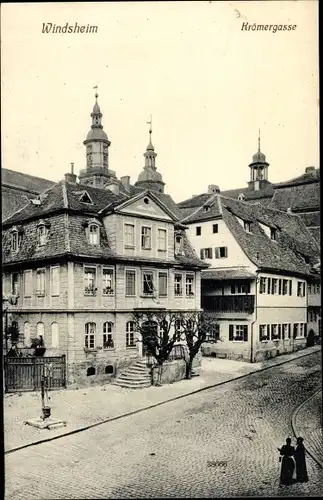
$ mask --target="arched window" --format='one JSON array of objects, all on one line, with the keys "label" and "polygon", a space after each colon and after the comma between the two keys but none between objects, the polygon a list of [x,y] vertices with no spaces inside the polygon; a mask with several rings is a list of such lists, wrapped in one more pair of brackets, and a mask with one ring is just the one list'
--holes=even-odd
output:
[{"label": "arched window", "polygon": [[95,348],[95,339],[96,329],[96,325],[94,322],[90,322],[85,324],[85,347],[91,349]]},{"label": "arched window", "polygon": [[40,346],[43,346],[44,344],[44,323],[42,322],[38,322],[36,326],[36,332],[38,339],[39,337],[40,342]]},{"label": "arched window", "polygon": [[17,321],[12,321],[11,324],[10,328],[10,332],[11,342],[14,343],[18,343],[19,339],[19,326]]},{"label": "arched window", "polygon": [[24,344],[27,346],[31,345],[30,344],[30,324],[27,320],[24,324]]},{"label": "arched window", "polygon": [[99,243],[99,228],[97,225],[93,224],[92,224],[90,225],[89,226],[89,243],[93,245],[98,245]]},{"label": "arched window", "polygon": [[87,370],[87,376],[91,376],[95,375],[96,372],[95,367],[89,367]]},{"label": "arched window", "polygon": [[135,340],[135,322],[131,321],[128,321],[126,325],[126,347],[136,347]]},{"label": "arched window", "polygon": [[103,348],[107,349],[110,348],[114,349],[113,330],[113,323],[111,322],[105,322],[103,325]]},{"label": "arched window", "polygon": [[51,338],[51,344],[52,348],[58,348],[59,346],[59,326],[57,322],[53,322],[51,326],[51,333],[52,337]]},{"label": "arched window", "polygon": [[47,234],[47,230],[45,226],[46,225],[40,225],[37,230],[38,244],[39,246],[43,246],[46,244]]}]

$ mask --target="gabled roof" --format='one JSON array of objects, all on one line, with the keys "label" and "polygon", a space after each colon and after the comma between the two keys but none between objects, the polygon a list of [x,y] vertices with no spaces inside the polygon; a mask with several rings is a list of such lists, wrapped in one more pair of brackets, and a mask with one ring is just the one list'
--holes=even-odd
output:
[{"label": "gabled roof", "polygon": [[226,280],[247,279],[253,279],[257,277],[256,273],[249,268],[241,267],[243,266],[237,266],[239,267],[222,268],[203,270],[201,276],[201,280]]},{"label": "gabled roof", "polygon": [[275,189],[280,189],[284,187],[288,187],[297,185],[301,185],[309,183],[318,182],[320,179],[320,170],[319,168],[315,168],[315,170],[313,166],[313,170],[311,170],[295,178],[291,179],[290,180],[278,183],[275,183]]},{"label": "gabled roof", "polygon": [[[178,218],[175,213],[173,213],[170,207],[172,200],[168,195],[160,196],[161,194],[154,191],[150,191],[146,189],[139,193],[127,199],[123,200],[113,207],[117,211],[118,211],[130,205],[136,201],[146,196],[152,199],[156,204],[158,206],[174,220],[172,221],[178,221]],[[177,212],[177,208],[174,202],[175,209]]]},{"label": "gabled roof", "polygon": [[304,211],[312,211],[320,209],[320,183],[316,181],[306,184],[285,186],[276,190],[272,199],[268,206],[271,207],[286,211],[289,207],[293,212]]},{"label": "gabled roof", "polygon": [[8,169],[2,168],[1,171],[1,182],[2,186],[14,187],[18,189],[27,190],[32,193],[37,194],[42,192],[52,187],[55,183],[52,181],[20,172]]}]

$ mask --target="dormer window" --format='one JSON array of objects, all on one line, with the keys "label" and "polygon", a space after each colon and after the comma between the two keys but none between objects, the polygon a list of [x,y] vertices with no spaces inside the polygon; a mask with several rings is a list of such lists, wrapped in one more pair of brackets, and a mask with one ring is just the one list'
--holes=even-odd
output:
[{"label": "dormer window", "polygon": [[47,230],[45,226],[43,224],[38,227],[38,235],[37,233],[38,239],[38,245],[41,246],[45,246],[47,241]]},{"label": "dormer window", "polygon": [[94,203],[92,201],[92,200],[89,195],[85,190],[81,195],[80,198],[80,202],[90,204]]},{"label": "dormer window", "polygon": [[211,207],[209,206],[204,206],[203,209],[204,213],[205,213],[209,212]]},{"label": "dormer window", "polygon": [[18,230],[17,232],[16,230],[12,232],[11,235],[12,251],[17,251],[19,246],[19,239]]},{"label": "dormer window", "polygon": [[90,224],[89,227],[88,232],[89,230],[89,243],[93,245],[99,245],[99,228],[98,226],[94,224]]},{"label": "dormer window", "polygon": [[244,201],[245,199],[245,198],[244,194],[240,193],[238,196],[238,200],[240,201]]},{"label": "dormer window", "polygon": [[273,228],[271,228],[270,231],[270,237],[271,239],[276,241],[277,234],[277,230]]},{"label": "dormer window", "polygon": [[246,232],[250,233],[251,231],[251,225],[249,221],[244,221],[244,228]]},{"label": "dormer window", "polygon": [[175,238],[175,255],[178,255],[182,253],[183,249],[183,240],[182,236],[178,235]]}]

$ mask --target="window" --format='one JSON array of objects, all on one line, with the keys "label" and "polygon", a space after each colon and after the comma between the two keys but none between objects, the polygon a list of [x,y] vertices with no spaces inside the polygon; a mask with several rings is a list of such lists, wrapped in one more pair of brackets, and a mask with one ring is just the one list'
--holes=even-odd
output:
[{"label": "window", "polygon": [[125,247],[129,247],[134,248],[135,246],[135,226],[132,224],[125,224],[124,228],[125,238]]},{"label": "window", "polygon": [[244,221],[244,227],[245,231],[250,233],[251,231],[251,226],[250,222],[246,221]]},{"label": "window", "polygon": [[89,243],[93,245],[98,245],[99,243],[99,227],[96,225],[93,224],[89,225]]},{"label": "window", "polygon": [[144,271],[142,275],[142,290],[144,295],[153,295],[154,289],[154,282],[153,284],[154,279],[154,275],[152,271]]},{"label": "window", "polygon": [[220,336],[220,325],[218,324],[213,324],[210,326],[210,330],[207,333],[206,337],[206,341],[212,341],[219,340]]},{"label": "window", "polygon": [[30,346],[30,324],[27,320],[24,324],[24,343],[26,346]]},{"label": "window", "polygon": [[281,325],[273,324],[271,326],[271,340],[277,340],[281,338]]},{"label": "window", "polygon": [[39,246],[43,246],[46,245],[47,235],[47,231],[45,225],[40,225],[38,228],[38,244]]},{"label": "window", "polygon": [[282,324],[282,338],[283,340],[291,338],[290,337],[290,324]]},{"label": "window", "polygon": [[186,295],[191,296],[195,295],[194,294],[194,275],[186,275]]},{"label": "window", "polygon": [[17,273],[12,273],[11,282],[11,291],[12,295],[19,295],[19,274]]},{"label": "window", "polygon": [[213,224],[212,228],[213,234],[218,233],[218,224]]},{"label": "window", "polygon": [[126,270],[126,296],[135,296],[136,294],[136,271],[134,270]]},{"label": "window", "polygon": [[151,249],[151,228],[149,227],[144,227],[144,225],[141,229],[141,247],[144,249]]},{"label": "window", "polygon": [[234,325],[230,324],[229,327],[229,341],[248,341],[248,325]]},{"label": "window", "polygon": [[282,287],[282,293],[283,295],[287,295],[288,293],[288,280],[284,279],[283,278]]},{"label": "window", "polygon": [[174,281],[174,290],[175,296],[181,296],[182,294],[182,275],[180,274],[175,274]]},{"label": "window", "polygon": [[291,297],[292,293],[292,280],[289,280],[289,294]]},{"label": "window", "polygon": [[89,322],[85,324],[85,348],[92,349],[96,348],[95,347],[95,346],[96,324],[93,322]]},{"label": "window", "polygon": [[19,246],[19,242],[18,237],[19,239],[18,232],[19,231],[13,231],[11,234],[11,243],[12,251],[17,251]]},{"label": "window", "polygon": [[182,236],[178,235],[175,238],[175,255],[178,255],[182,253],[183,249],[183,241]]},{"label": "window", "polygon": [[267,294],[270,294],[271,292],[271,278],[267,278]]},{"label": "window", "polygon": [[239,284],[235,284],[231,285],[231,294],[246,294],[250,293],[250,283],[241,283]]},{"label": "window", "polygon": [[102,275],[102,277],[103,295],[110,295],[114,293],[114,270],[110,268],[103,268]]},{"label": "window", "polygon": [[226,258],[228,255],[227,247],[216,247],[215,250],[215,258]]},{"label": "window", "polygon": [[38,322],[36,326],[36,334],[38,338],[40,338],[44,339],[44,323],[42,322]]},{"label": "window", "polygon": [[212,249],[211,247],[209,248],[204,248],[200,250],[200,257],[202,260],[207,259],[212,259]]},{"label": "window", "polygon": [[262,294],[266,293],[266,279],[265,277],[261,277],[260,280],[260,284],[259,293]]},{"label": "window", "polygon": [[135,332],[135,323],[132,321],[128,321],[126,325],[126,347],[136,347],[135,340],[135,336],[134,338]]},{"label": "window", "polygon": [[270,231],[270,237],[272,240],[276,240],[277,232],[277,230],[273,228],[271,228]]},{"label": "window", "polygon": [[96,268],[89,267],[85,267],[84,270],[84,291],[85,295],[95,295],[96,289]]},{"label": "window", "polygon": [[196,229],[196,236],[200,236],[201,234],[201,226],[197,226]]},{"label": "window", "polygon": [[30,270],[26,270],[28,271],[24,271],[24,296],[27,297],[31,297],[32,293],[32,271]]},{"label": "window", "polygon": [[106,322],[104,323],[103,324],[103,348],[106,349],[112,349],[114,348],[113,331],[113,323],[111,322]]},{"label": "window", "polygon": [[59,296],[60,278],[60,266],[50,267],[51,290],[51,296]]},{"label": "window", "polygon": [[276,278],[272,278],[272,282],[271,291],[272,294],[278,294],[278,280]]},{"label": "window", "polygon": [[301,338],[306,337],[306,327],[307,325],[303,323],[296,323],[294,324],[293,333],[293,338]]},{"label": "window", "polygon": [[45,294],[45,269],[38,269],[36,275],[36,294],[39,296],[44,296]]},{"label": "window", "polygon": [[168,276],[167,272],[159,272],[158,277],[159,295],[160,296],[167,296],[168,284]]},{"label": "window", "polygon": [[266,326],[268,325],[259,325],[259,339],[261,342],[268,341],[269,339],[267,334],[267,330]]},{"label": "window", "polygon": [[53,322],[51,326],[51,347],[54,348],[58,348],[59,346],[59,326],[57,322]]},{"label": "window", "polygon": [[300,297],[304,297],[305,295],[305,282],[297,282],[297,296]]},{"label": "window", "polygon": [[205,213],[209,212],[211,207],[209,206],[205,206],[204,205],[203,210]]},{"label": "window", "polygon": [[162,229],[158,229],[158,250],[161,251],[166,251],[166,230]]},{"label": "window", "polygon": [[87,376],[94,376],[96,374],[96,370],[95,367],[92,366],[92,367],[87,368]]}]

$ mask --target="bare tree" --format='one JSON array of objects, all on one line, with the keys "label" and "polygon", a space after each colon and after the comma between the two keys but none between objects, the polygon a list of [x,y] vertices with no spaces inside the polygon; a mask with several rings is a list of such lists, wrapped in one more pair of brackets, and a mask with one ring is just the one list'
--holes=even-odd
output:
[{"label": "bare tree", "polygon": [[180,313],[180,317],[178,319],[180,322],[181,336],[186,342],[189,353],[188,359],[186,361],[186,379],[190,379],[192,374],[192,367],[193,361],[200,349],[202,344],[206,341],[212,343],[216,343],[217,339],[214,333],[214,329],[215,319],[203,312],[191,311],[189,312]]},{"label": "bare tree", "polygon": [[141,339],[136,339],[142,342],[148,354],[154,358],[159,369],[158,374],[158,383],[161,384],[162,370],[163,363],[168,359],[171,352],[176,341],[176,335],[173,327],[177,318],[177,313],[174,313],[164,310],[158,311],[135,311],[133,314],[135,325],[135,330],[141,334]]}]

